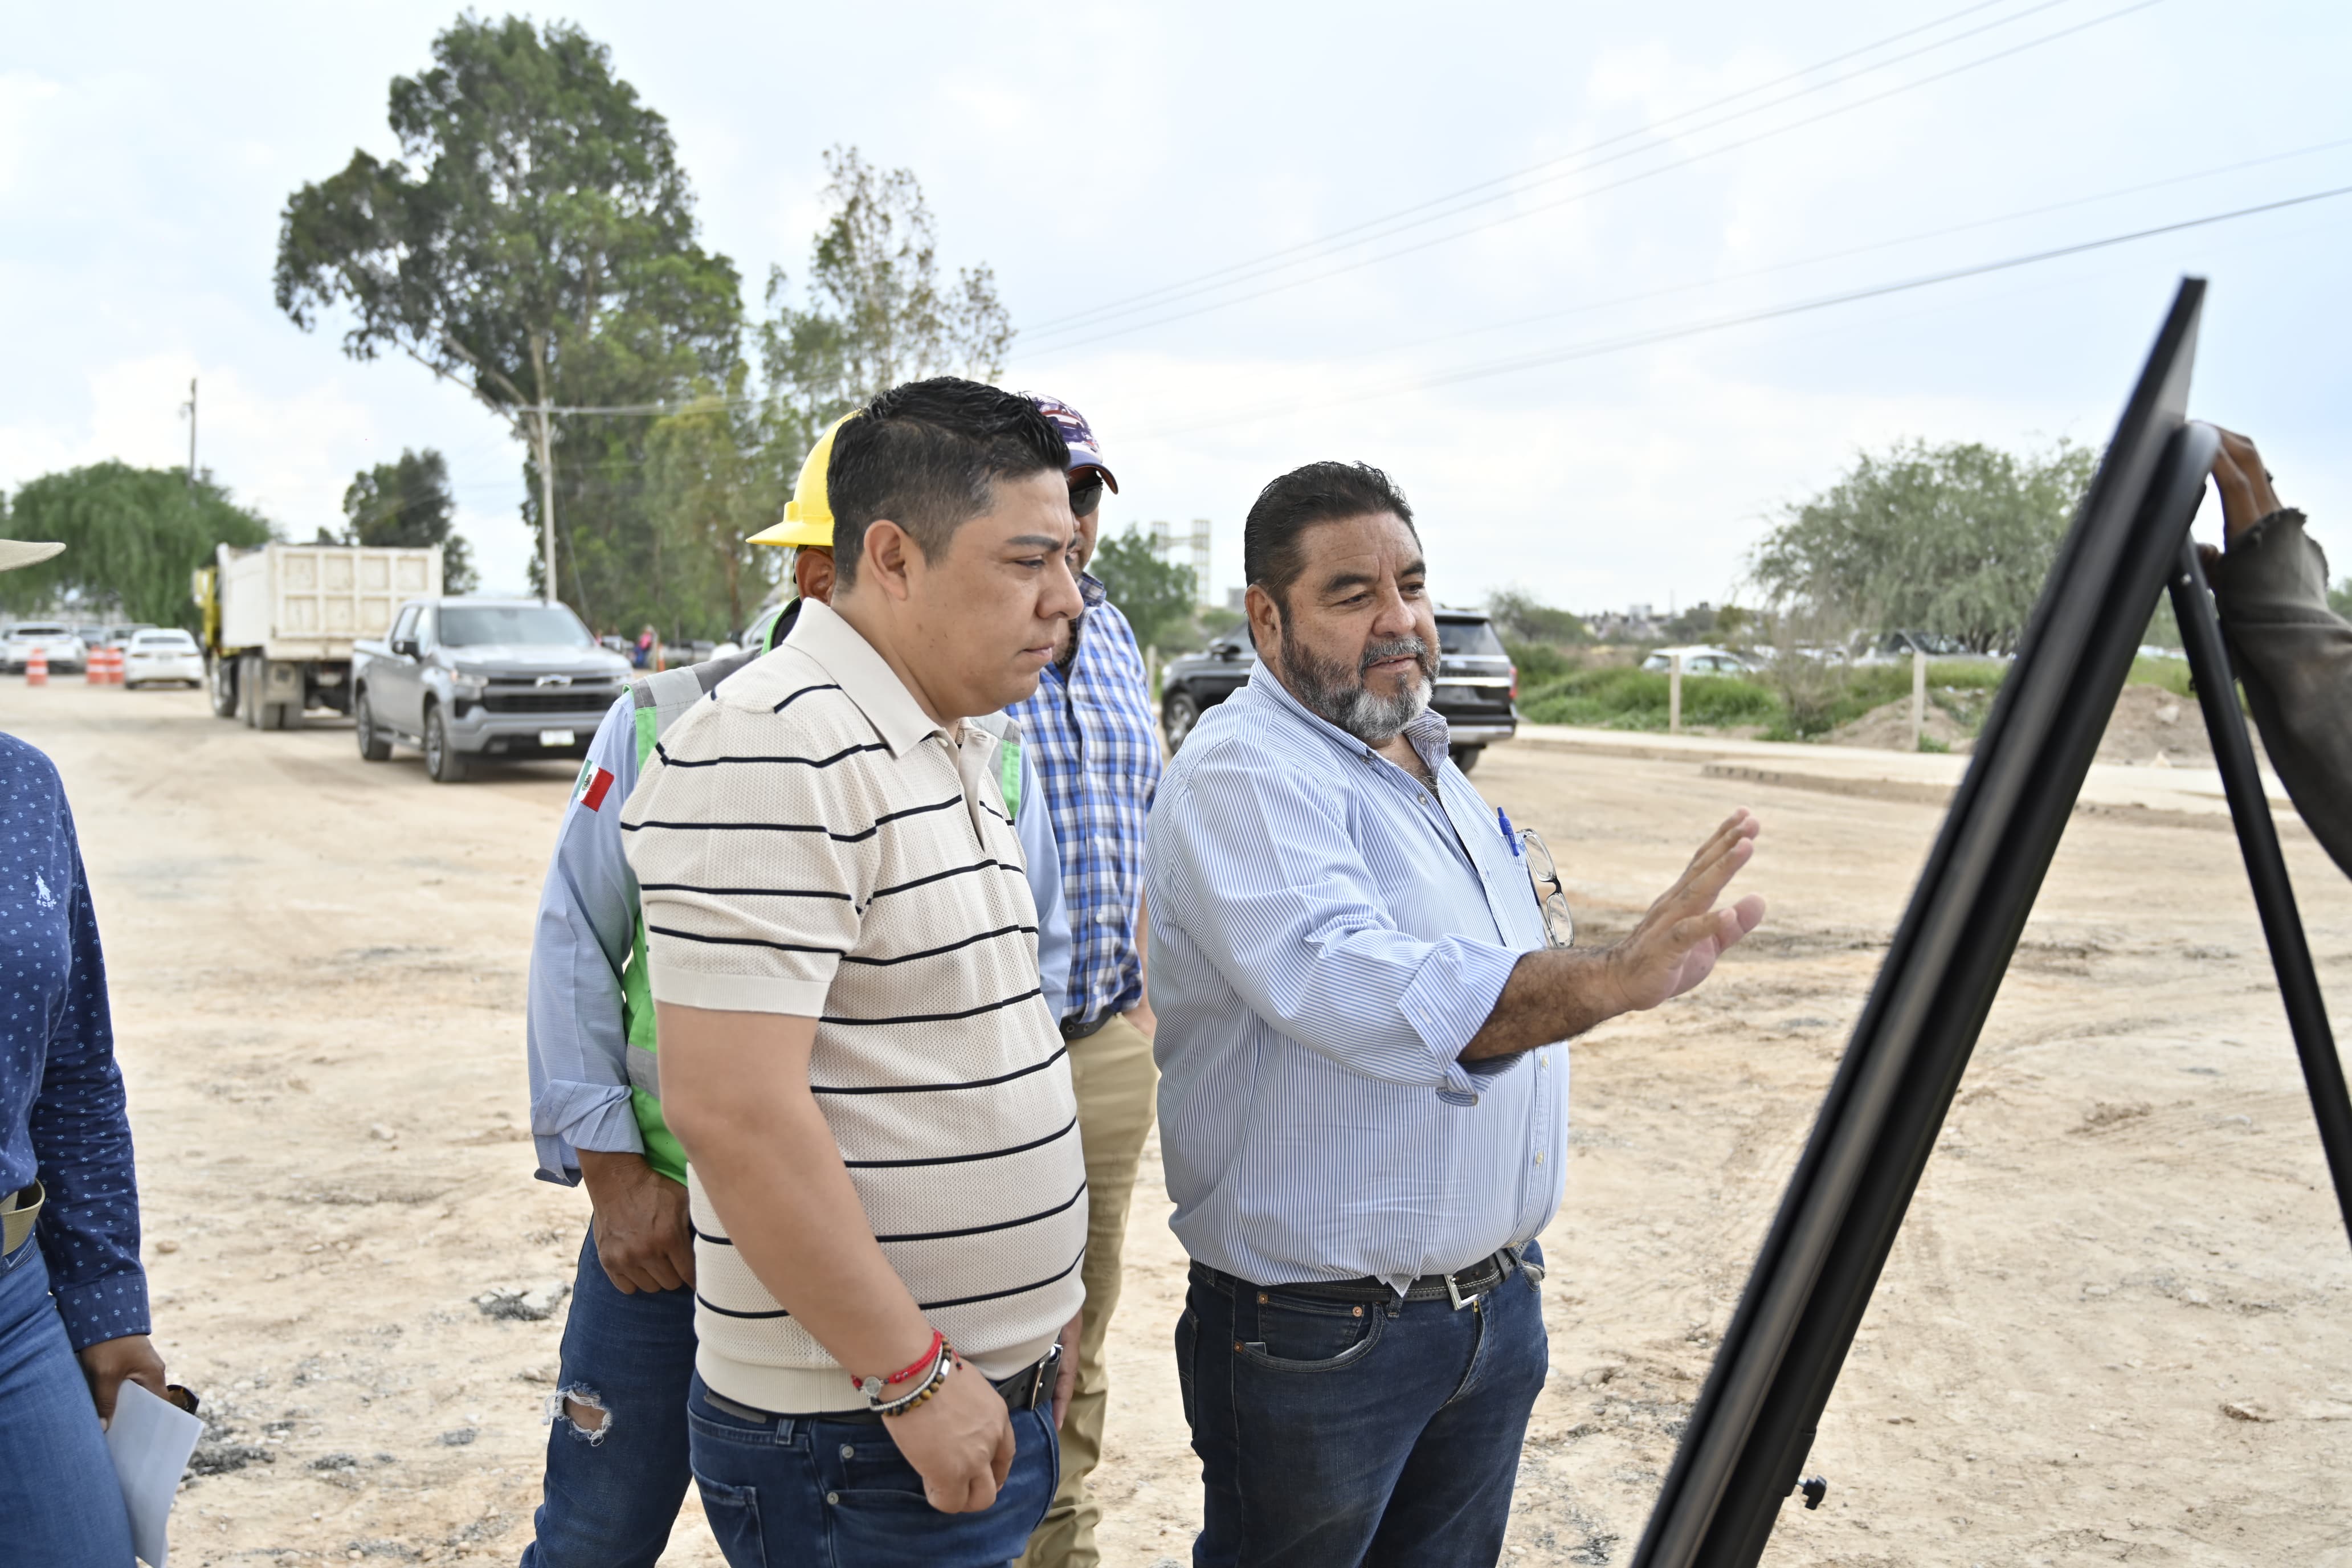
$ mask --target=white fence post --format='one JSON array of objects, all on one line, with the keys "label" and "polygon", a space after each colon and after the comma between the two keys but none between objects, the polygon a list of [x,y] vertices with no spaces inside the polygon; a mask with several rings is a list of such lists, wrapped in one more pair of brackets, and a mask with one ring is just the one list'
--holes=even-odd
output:
[{"label": "white fence post", "polygon": [[1913,656],[1911,714],[1911,750],[1916,752],[1920,750],[1926,715],[1927,657],[1924,651],[1915,647]]},{"label": "white fence post", "polygon": [[1681,731],[1682,694],[1682,682],[1684,668],[1684,656],[1679,653],[1670,655],[1669,674],[1669,734],[1679,734]]}]

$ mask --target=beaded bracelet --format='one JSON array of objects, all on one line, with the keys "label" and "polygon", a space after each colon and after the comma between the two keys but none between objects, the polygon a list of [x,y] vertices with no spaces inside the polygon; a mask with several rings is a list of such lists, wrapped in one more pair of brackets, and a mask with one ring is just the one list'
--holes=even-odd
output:
[{"label": "beaded bracelet", "polygon": [[961,1366],[962,1363],[952,1348],[943,1341],[940,1353],[927,1375],[909,1392],[890,1402],[869,1401],[870,1407],[885,1417],[903,1415],[927,1401],[940,1390],[951,1372]]}]

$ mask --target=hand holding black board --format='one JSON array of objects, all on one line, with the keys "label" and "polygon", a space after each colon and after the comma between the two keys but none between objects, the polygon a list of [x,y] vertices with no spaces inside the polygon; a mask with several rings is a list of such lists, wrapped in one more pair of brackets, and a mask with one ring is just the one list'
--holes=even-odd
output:
[{"label": "hand holding black board", "polygon": [[[2186,424],[2185,410],[2205,283],[2185,279],[2062,549],[1856,1028],[1696,1406],[1633,1563],[1635,1568],[1746,1568],[1758,1561],[1800,1468],[2127,674],[2140,634],[2178,560],[2219,439],[2210,428]],[[2238,728],[2236,752],[2216,734],[2226,771],[2246,748],[2234,702],[2208,702],[2209,720]],[[2200,687],[2229,692],[2227,669],[2197,668]],[[2268,900],[2263,911],[2276,950],[2281,937]],[[2312,1079],[2315,1103],[2329,1121],[2321,1081]],[[2338,1167],[2339,1190],[2351,1191],[2352,1170]],[[2308,1020],[2294,1011],[2299,1047]]]}]

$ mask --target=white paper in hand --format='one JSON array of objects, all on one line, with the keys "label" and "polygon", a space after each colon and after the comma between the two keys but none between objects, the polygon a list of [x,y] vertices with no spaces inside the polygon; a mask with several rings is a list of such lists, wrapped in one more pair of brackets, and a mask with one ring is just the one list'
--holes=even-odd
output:
[{"label": "white paper in hand", "polygon": [[135,1554],[152,1568],[166,1568],[168,1550],[167,1521],[182,1475],[205,1428],[203,1421],[128,1379],[121,1384],[114,1415],[106,1430],[107,1444],[116,1469],[128,1512]]}]

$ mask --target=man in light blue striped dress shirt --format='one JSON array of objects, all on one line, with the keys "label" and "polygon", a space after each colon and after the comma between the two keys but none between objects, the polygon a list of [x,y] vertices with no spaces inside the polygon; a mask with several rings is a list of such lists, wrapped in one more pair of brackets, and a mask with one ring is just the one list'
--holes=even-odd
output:
[{"label": "man in light blue striped dress shirt", "polygon": [[1760,898],[1716,902],[1751,853],[1758,823],[1743,810],[1723,823],[1625,940],[1601,950],[1551,941],[1518,836],[1448,760],[1446,722],[1427,710],[1439,647],[1421,549],[1406,500],[1378,468],[1319,462],[1275,479],[1250,510],[1244,535],[1251,630],[1262,661],[1245,687],[1208,713],[1169,768],[1149,822],[1145,869],[1163,1152],[1177,1234],[1194,1263],[1176,1340],[1183,1402],[1207,1491],[1194,1564],[1492,1564],[1499,1556],[1524,1429],[1549,1366],[1535,1237],[1558,1207],[1567,1138],[1567,1040],[1612,1016],[1653,1006],[1698,984],[1764,913]]}]

